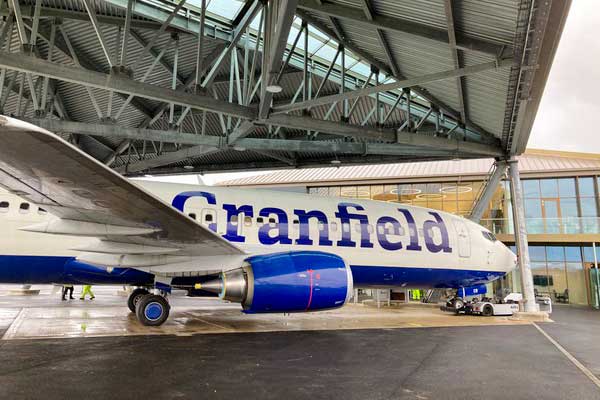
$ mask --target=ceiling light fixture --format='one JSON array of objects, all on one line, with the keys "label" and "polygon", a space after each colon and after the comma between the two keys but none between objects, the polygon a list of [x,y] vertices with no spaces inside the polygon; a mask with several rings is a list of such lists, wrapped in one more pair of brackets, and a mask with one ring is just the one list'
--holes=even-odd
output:
[{"label": "ceiling light fixture", "polygon": [[267,92],[275,94],[278,93],[282,92],[282,87],[279,85],[273,84],[271,85],[267,85],[266,90]]}]

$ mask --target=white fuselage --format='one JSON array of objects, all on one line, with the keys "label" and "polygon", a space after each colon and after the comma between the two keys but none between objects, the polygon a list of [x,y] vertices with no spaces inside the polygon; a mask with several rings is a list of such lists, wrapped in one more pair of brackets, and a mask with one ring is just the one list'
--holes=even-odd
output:
[{"label": "white fuselage", "polygon": [[[440,276],[446,274],[446,278],[433,282],[432,286],[441,287],[444,282],[454,282],[451,271],[466,271],[481,277],[480,281],[492,280],[515,268],[515,256],[506,246],[491,237],[486,229],[477,224],[460,217],[440,211],[396,203],[344,198],[332,198],[285,192],[174,184],[136,180],[135,183],[177,208],[183,207],[184,213],[212,230],[249,254],[258,254],[295,250],[318,250],[340,255],[352,268],[357,286],[361,283],[360,275],[365,278],[364,286],[397,285],[427,287],[426,281],[438,271]],[[0,194],[0,202],[8,202],[9,207],[0,207],[0,255],[37,256],[78,256],[78,251],[69,250],[89,243],[94,239],[72,236],[60,236],[20,231],[21,227],[52,217],[31,204],[27,211],[19,206],[26,201],[4,191]],[[376,277],[368,276],[376,269],[381,272]],[[418,275],[419,271],[426,271],[429,275]]]}]

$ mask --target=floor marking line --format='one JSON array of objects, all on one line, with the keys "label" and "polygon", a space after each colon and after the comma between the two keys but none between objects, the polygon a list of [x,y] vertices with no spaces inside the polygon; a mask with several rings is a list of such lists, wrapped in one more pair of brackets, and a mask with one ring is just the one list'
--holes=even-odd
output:
[{"label": "floor marking line", "polygon": [[26,309],[24,306],[19,312],[11,324],[6,331],[1,340],[7,340],[12,339],[17,336],[16,335],[18,330],[23,322],[25,318]]},{"label": "floor marking line", "polygon": [[541,333],[562,353],[579,369],[600,389],[600,379],[572,355],[554,339],[548,334],[540,327],[534,322],[531,324]]}]

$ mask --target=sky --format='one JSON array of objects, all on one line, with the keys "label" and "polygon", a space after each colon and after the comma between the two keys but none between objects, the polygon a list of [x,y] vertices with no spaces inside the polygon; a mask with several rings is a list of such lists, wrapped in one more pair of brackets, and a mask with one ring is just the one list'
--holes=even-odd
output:
[{"label": "sky", "polygon": [[[527,148],[600,153],[600,130],[595,129],[600,113],[600,100],[597,95],[600,90],[600,40],[597,33],[597,27],[600,20],[600,0],[573,0],[572,4],[547,82]],[[211,185],[217,182],[268,172],[253,172],[210,174],[200,177],[205,183]],[[199,184],[196,174],[172,177],[159,177],[151,179],[182,183]]]},{"label": "sky", "polygon": [[600,87],[600,41],[597,30],[600,19],[600,0],[573,0],[569,15],[560,41],[527,147],[533,148],[600,153],[600,133],[597,129],[600,112],[600,101],[598,94]]}]

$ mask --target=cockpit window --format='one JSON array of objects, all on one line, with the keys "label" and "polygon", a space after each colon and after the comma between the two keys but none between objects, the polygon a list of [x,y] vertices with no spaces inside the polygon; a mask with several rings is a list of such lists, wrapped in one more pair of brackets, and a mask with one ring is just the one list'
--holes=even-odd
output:
[{"label": "cockpit window", "polygon": [[486,231],[482,231],[482,235],[487,239],[492,242],[493,242],[497,241],[497,237],[496,239],[495,235],[490,232]]}]

